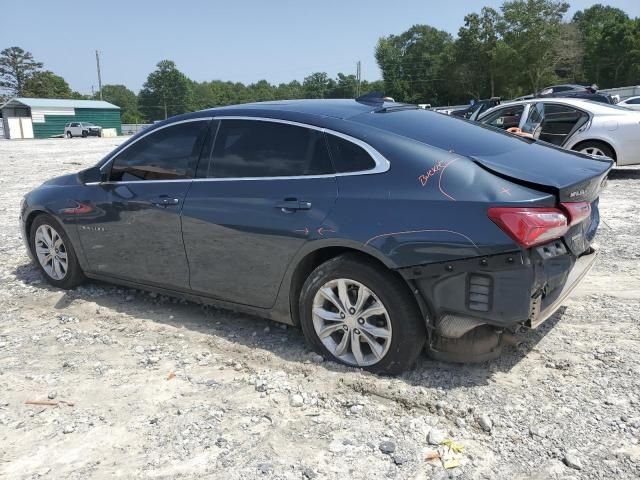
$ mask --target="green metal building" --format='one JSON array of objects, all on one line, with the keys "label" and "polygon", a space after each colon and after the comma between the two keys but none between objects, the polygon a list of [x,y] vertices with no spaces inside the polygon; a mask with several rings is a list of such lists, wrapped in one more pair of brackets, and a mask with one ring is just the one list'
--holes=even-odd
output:
[{"label": "green metal building", "polygon": [[5,138],[46,138],[63,135],[65,124],[72,122],[90,122],[103,128],[115,128],[118,135],[122,135],[120,112],[120,108],[105,101],[91,100],[26,98],[13,98],[0,107],[4,129]]}]

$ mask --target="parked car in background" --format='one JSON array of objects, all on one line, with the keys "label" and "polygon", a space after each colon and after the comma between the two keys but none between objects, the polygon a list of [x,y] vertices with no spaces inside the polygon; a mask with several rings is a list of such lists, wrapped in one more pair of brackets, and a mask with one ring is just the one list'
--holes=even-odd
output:
[{"label": "parked car in background", "polygon": [[102,135],[101,134],[101,127],[89,122],[70,122],[65,125],[64,134],[67,138],[77,137],[98,136]]},{"label": "parked car in background", "polygon": [[636,97],[631,97],[626,99],[619,102],[618,105],[629,109],[636,110],[640,110],[640,96],[634,96]]},{"label": "parked car in background", "polygon": [[591,245],[598,226],[598,195],[612,162],[547,147],[466,121],[408,105],[376,101],[361,102],[352,100],[299,100],[239,105],[180,115],[147,128],[119,146],[94,167],[50,180],[26,195],[19,214],[26,246],[45,278],[55,287],[72,288],[88,277],[213,303],[299,326],[312,346],[328,359],[375,372],[394,374],[409,368],[426,345],[433,357],[451,360],[485,360],[499,355],[506,333],[522,326],[535,327],[552,315],[591,267],[597,255]]},{"label": "parked car in background", "polygon": [[613,101],[609,95],[597,92],[598,87],[595,85],[588,86],[576,84],[563,84],[544,88],[537,93],[534,97],[539,98],[547,98],[551,97],[556,98],[580,98],[598,102],[611,104]]},{"label": "parked car in background", "polygon": [[516,127],[538,139],[563,148],[595,156],[608,157],[616,161],[617,165],[640,164],[640,112],[636,112],[617,105],[613,105],[579,99],[561,98],[537,98],[502,105],[486,112],[478,118],[478,122],[503,130]]},{"label": "parked car in background", "polygon": [[449,113],[450,115],[468,119],[481,114],[490,108],[491,108],[501,103],[500,97],[492,97],[491,99],[479,100],[473,100],[468,107],[458,110],[454,110]]}]

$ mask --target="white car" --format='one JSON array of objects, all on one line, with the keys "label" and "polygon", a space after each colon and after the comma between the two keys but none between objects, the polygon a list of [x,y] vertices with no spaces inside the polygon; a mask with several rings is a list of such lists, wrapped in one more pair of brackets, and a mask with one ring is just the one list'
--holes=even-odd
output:
[{"label": "white car", "polygon": [[619,102],[618,105],[622,106],[629,109],[636,110],[640,110],[640,96],[633,96],[635,97],[631,97]]},{"label": "white car", "polygon": [[502,104],[483,113],[475,120],[487,125],[506,130],[513,127],[517,127],[535,138],[566,149],[596,156],[606,156],[616,161],[616,166],[640,164],[640,113],[621,106],[570,98],[535,98],[533,99]]},{"label": "white car", "polygon": [[67,138],[71,138],[77,136],[85,137],[90,136],[101,136],[101,127],[89,122],[73,122],[65,124],[64,134]]}]

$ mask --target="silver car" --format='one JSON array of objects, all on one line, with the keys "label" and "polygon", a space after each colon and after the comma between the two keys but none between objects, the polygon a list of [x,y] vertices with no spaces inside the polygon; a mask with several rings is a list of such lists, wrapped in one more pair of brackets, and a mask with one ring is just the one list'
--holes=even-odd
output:
[{"label": "silver car", "polygon": [[626,108],[634,110],[640,110],[640,96],[633,96],[635,97],[631,97],[619,102],[618,105],[619,105]]},{"label": "silver car", "polygon": [[85,137],[90,136],[101,136],[101,127],[89,122],[70,122],[65,125],[64,134],[67,138],[71,138],[77,136]]},{"label": "silver car", "polygon": [[597,156],[605,156],[614,159],[617,165],[625,165],[640,164],[640,112],[613,105],[579,99],[561,98],[536,98],[528,100],[504,103],[481,114],[477,121],[501,129],[518,128],[538,139],[566,149]]}]

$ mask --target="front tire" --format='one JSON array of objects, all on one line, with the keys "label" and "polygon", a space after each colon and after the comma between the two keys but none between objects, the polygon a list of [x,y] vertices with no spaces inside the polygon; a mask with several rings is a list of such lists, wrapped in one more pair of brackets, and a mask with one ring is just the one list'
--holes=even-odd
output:
[{"label": "front tire", "polygon": [[330,260],[316,268],[308,277],[302,289],[299,302],[301,326],[307,340],[317,352],[332,360],[376,373],[393,375],[404,371],[411,367],[422,350],[426,339],[425,327],[418,308],[409,290],[402,280],[383,268],[352,254],[345,254]]},{"label": "front tire", "polygon": [[29,244],[37,264],[48,283],[59,288],[70,289],[82,284],[85,278],[70,240],[63,228],[53,217],[47,214],[40,214],[33,222],[30,229]]},{"label": "front tire", "polygon": [[86,131],[82,131],[82,138],[86,138],[88,136],[88,132]]}]

